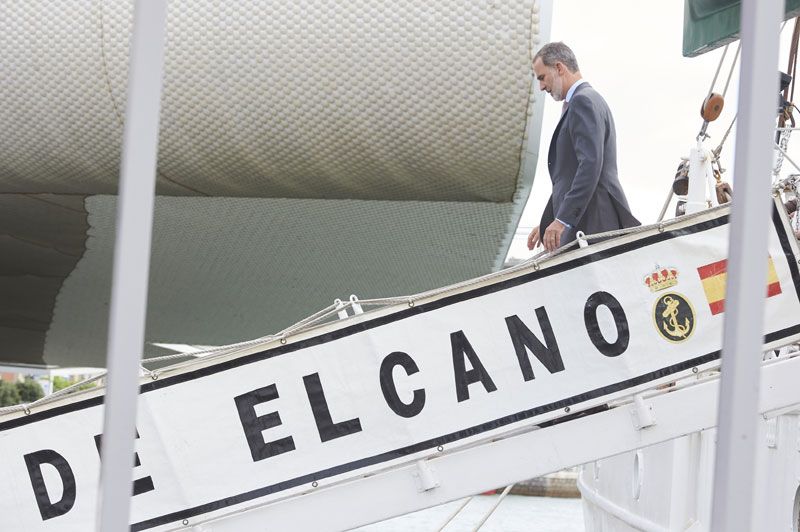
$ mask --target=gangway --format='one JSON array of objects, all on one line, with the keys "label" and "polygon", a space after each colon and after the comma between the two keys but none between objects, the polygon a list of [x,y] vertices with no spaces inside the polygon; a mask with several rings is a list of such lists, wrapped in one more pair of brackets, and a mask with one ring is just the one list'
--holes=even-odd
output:
[{"label": "gangway", "polygon": [[[189,362],[146,371],[140,382],[131,530],[343,530],[714,427],[716,420],[730,208],[720,207],[651,226],[583,238],[584,244],[493,274],[422,294],[379,301],[349,299],[273,336],[222,348]],[[0,411],[0,463],[4,480],[0,488],[0,527],[4,530],[88,530],[96,517],[104,397],[101,389],[64,395]],[[776,199],[768,243],[764,351],[791,344],[800,339],[800,253],[780,201]],[[768,418],[798,408],[799,358],[786,353],[763,364],[760,412]]]}]

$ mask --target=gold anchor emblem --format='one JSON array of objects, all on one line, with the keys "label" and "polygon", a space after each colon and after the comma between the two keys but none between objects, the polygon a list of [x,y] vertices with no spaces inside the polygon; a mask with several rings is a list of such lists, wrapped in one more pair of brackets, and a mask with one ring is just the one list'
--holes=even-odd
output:
[{"label": "gold anchor emblem", "polygon": [[654,310],[654,321],[658,330],[662,337],[671,342],[682,342],[689,338],[694,330],[695,320],[694,310],[686,298],[676,293],[668,293],[659,298],[656,302]]},{"label": "gold anchor emblem", "polygon": [[676,337],[686,337],[688,332],[691,330],[690,321],[688,317],[684,319],[684,323],[682,326],[678,321],[678,308],[681,302],[669,296],[665,296],[663,301],[667,308],[662,312],[662,316],[665,322],[663,326],[666,333],[671,336]]}]

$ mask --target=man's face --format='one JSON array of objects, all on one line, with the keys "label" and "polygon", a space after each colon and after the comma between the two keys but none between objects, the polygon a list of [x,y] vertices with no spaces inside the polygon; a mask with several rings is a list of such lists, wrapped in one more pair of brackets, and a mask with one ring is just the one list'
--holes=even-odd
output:
[{"label": "man's face", "polygon": [[537,58],[533,65],[534,74],[539,83],[540,90],[548,92],[556,101],[560,101],[564,99],[563,82],[561,74],[561,70],[565,68],[559,63],[552,67],[548,67],[542,62],[541,58]]}]

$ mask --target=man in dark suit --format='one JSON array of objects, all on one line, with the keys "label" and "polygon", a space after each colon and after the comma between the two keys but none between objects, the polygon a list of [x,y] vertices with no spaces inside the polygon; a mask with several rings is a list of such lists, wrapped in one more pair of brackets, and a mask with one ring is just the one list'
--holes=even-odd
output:
[{"label": "man in dark suit", "polygon": [[541,243],[549,252],[574,239],[578,231],[590,234],[640,225],[639,221],[632,215],[617,175],[615,126],[609,107],[605,101],[581,76],[575,56],[571,49],[559,41],[544,45],[533,58],[533,70],[541,90],[549,93],[557,101],[564,101],[562,115],[551,140],[548,157],[548,167],[553,186],[553,191],[538,226],[533,229],[528,238],[528,248],[532,249]]}]

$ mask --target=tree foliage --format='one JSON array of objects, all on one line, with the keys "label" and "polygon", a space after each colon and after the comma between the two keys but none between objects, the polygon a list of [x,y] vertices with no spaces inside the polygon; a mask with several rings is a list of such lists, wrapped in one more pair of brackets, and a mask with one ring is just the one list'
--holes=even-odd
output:
[{"label": "tree foliage", "polygon": [[[35,380],[27,376],[24,381],[12,382],[0,380],[0,407],[11,406],[23,403],[31,403],[43,397],[44,392],[40,384]],[[56,375],[53,379],[53,390],[54,392],[74,384],[72,380]],[[78,390],[82,390],[92,388],[96,386],[97,382],[91,382],[78,387]]]},{"label": "tree foliage", "polygon": [[0,407],[11,406],[21,403],[21,399],[19,391],[15,383],[0,380]]},{"label": "tree foliage", "polygon": [[[53,379],[53,392],[55,392],[72,385],[75,384],[75,381],[61,376],[55,376]],[[98,385],[96,381],[94,382],[90,382],[77,387],[77,391],[93,388]]]},{"label": "tree foliage", "polygon": [[28,376],[24,381],[15,383],[22,403],[30,403],[43,397],[44,393],[40,384]]}]

